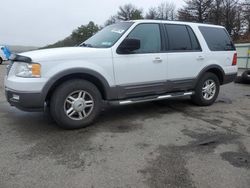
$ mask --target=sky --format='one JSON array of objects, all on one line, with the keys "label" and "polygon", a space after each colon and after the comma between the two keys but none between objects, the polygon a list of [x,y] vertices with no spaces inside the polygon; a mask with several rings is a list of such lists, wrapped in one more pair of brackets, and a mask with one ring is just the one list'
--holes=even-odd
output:
[{"label": "sky", "polygon": [[[156,6],[165,1],[161,0],[107,0],[103,1],[99,0],[4,0],[0,1],[1,6],[0,33],[0,44],[34,46],[44,46],[48,44],[51,44],[63,39],[71,34],[74,29],[81,25],[87,24],[90,21],[94,21],[96,24],[101,25],[112,15],[117,13],[119,6],[129,3],[131,3],[137,7],[144,9],[144,13],[151,7]],[[175,3],[177,8],[181,7],[184,3],[183,0],[166,0],[166,1]]]}]

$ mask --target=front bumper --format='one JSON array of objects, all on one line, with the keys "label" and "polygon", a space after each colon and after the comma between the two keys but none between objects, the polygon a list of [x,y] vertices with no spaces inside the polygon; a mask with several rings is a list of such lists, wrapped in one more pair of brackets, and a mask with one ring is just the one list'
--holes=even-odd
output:
[{"label": "front bumper", "polygon": [[40,111],[44,111],[44,106],[45,106],[42,95],[41,93],[28,93],[20,92],[8,89],[9,88],[5,88],[5,93],[7,100],[10,104],[12,106],[14,106],[19,109],[25,111],[32,111],[36,112]]}]

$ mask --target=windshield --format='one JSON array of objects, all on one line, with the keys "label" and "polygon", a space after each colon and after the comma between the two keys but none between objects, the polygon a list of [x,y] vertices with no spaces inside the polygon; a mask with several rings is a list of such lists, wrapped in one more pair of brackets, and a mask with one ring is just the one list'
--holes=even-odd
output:
[{"label": "windshield", "polygon": [[96,34],[81,44],[79,45],[82,46],[86,47],[103,48],[108,48],[114,45],[120,38],[133,24],[132,22],[121,22],[116,24],[108,26],[104,28]]}]

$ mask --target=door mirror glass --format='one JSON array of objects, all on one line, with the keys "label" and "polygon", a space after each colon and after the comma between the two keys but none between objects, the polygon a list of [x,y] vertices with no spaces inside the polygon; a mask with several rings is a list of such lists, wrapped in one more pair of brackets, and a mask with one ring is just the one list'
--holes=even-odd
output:
[{"label": "door mirror glass", "polygon": [[118,53],[125,54],[133,53],[133,51],[140,49],[141,44],[140,41],[141,40],[129,38],[126,38],[120,45],[117,50],[118,50]]}]

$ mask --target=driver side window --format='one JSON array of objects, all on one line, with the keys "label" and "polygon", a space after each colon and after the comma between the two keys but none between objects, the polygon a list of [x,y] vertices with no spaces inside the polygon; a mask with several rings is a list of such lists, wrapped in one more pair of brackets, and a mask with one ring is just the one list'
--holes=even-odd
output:
[{"label": "driver side window", "polygon": [[161,51],[161,38],[159,24],[141,24],[137,26],[136,26],[128,36],[127,38],[132,39],[139,39],[141,44],[139,49],[134,51],[134,53],[157,53]]}]

